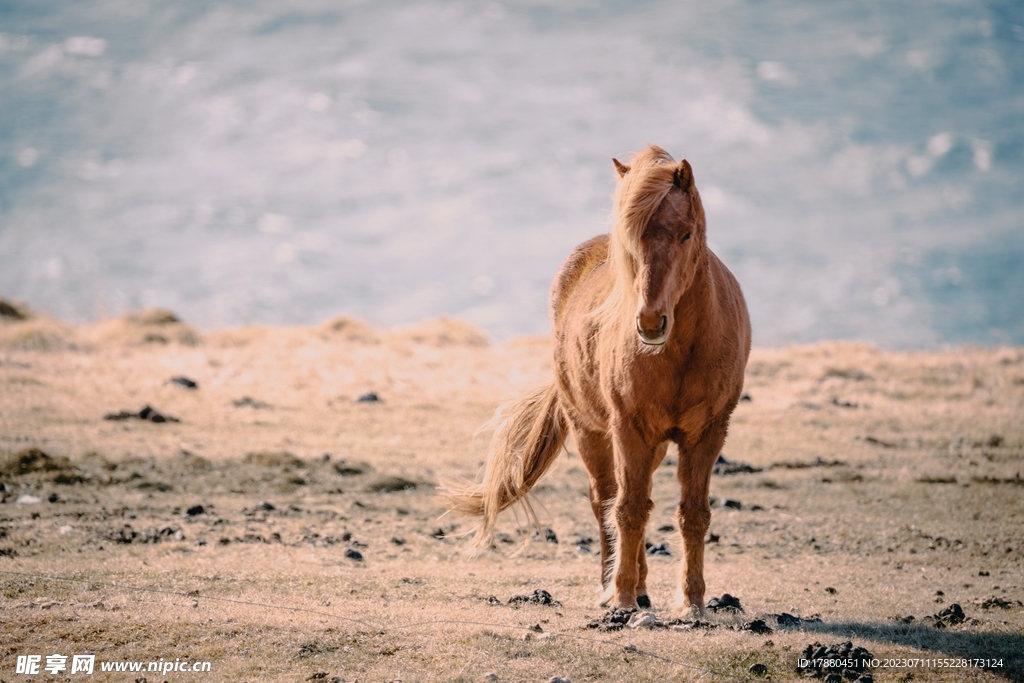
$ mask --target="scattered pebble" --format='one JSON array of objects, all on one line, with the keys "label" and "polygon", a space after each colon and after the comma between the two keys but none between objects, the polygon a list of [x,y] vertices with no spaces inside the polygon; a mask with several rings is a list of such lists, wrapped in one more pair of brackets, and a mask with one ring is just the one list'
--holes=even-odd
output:
[{"label": "scattered pebble", "polygon": [[488,683],[492,683],[499,680],[498,676],[494,672],[490,672],[483,675],[483,680]]},{"label": "scattered pebble", "polygon": [[664,623],[656,615],[650,612],[637,612],[632,615],[627,623],[630,629],[649,629],[664,628]]},{"label": "scattered pebble", "polygon": [[745,473],[754,473],[761,472],[762,469],[737,461],[730,461],[720,454],[713,465],[712,473],[718,475],[729,475]]},{"label": "scattered pebble", "polygon": [[748,631],[760,635],[764,635],[773,633],[773,629],[762,619],[757,619],[746,623],[743,625],[741,630]]},{"label": "scattered pebble", "polygon": [[551,595],[548,591],[541,589],[535,589],[531,595],[514,595],[508,600],[508,604],[513,605],[525,604],[548,605],[560,606],[561,603],[553,599]]},{"label": "scattered pebble", "polygon": [[38,504],[42,502],[42,498],[29,494],[23,494],[17,498],[15,502],[20,505],[29,505]]},{"label": "scattered pebble", "polygon": [[721,502],[721,506],[724,508],[730,508],[738,510],[742,509],[742,504],[740,501],[731,499],[723,499]]},{"label": "scattered pebble", "polygon": [[738,598],[726,593],[719,598],[712,597],[707,603],[706,608],[711,611],[716,612],[724,611],[727,612],[742,612],[744,611]]},{"label": "scattered pebble", "polygon": [[265,501],[261,501],[256,507],[261,510],[267,511],[271,511],[275,510],[275,506],[269,502]]},{"label": "scattered pebble", "polygon": [[570,679],[557,676],[554,676],[548,679],[547,683],[571,683]]},{"label": "scattered pebble", "polygon": [[194,390],[198,389],[198,383],[191,379],[183,376],[178,376],[176,377],[172,377],[169,381],[170,383],[174,383],[187,389]]},{"label": "scattered pebble", "polygon": [[761,663],[755,663],[748,668],[749,672],[759,677],[763,677],[768,673],[768,668],[765,664]]},{"label": "scattered pebble", "polygon": [[233,407],[250,407],[254,409],[268,409],[272,407],[269,404],[256,400],[248,396],[241,397],[243,398],[232,400]]},{"label": "scattered pebble", "polygon": [[104,415],[104,419],[117,421],[121,420],[136,419],[157,423],[174,422],[181,422],[178,418],[163,414],[158,411],[147,404],[139,412],[135,413],[123,410],[116,413],[108,413]]},{"label": "scattered pebble", "polygon": [[765,615],[767,619],[773,619],[777,627],[786,629],[793,628],[798,628],[805,624],[819,624],[822,620],[817,617],[811,617],[806,619],[787,613],[782,613],[778,614],[771,614]]},{"label": "scattered pebble", "polygon": [[594,629],[604,632],[618,631],[625,627],[633,615],[637,613],[637,609],[624,609],[614,608],[609,610],[600,617],[591,621],[587,624],[587,628]]},{"label": "scattered pebble", "polygon": [[200,504],[189,507],[186,511],[185,517],[188,518],[197,516],[205,513],[205,509],[203,505]]},{"label": "scattered pebble", "polygon": [[991,609],[995,608],[1010,609],[1014,607],[1022,607],[1024,605],[1021,601],[1017,600],[1003,598],[999,596],[992,596],[981,602],[980,607],[983,609]]},{"label": "scattered pebble", "polygon": [[364,558],[362,554],[358,551],[352,548],[347,548],[344,553],[344,556],[347,558],[357,562],[362,562]]},{"label": "scattered pebble", "polygon": [[359,396],[356,400],[358,402],[370,403],[381,402],[382,400],[377,393],[371,391],[363,394]]},{"label": "scattered pebble", "polygon": [[664,543],[655,545],[648,543],[646,545],[646,554],[653,556],[671,556],[671,553]]},{"label": "scattered pebble", "polygon": [[940,629],[959,624],[965,621],[966,617],[961,606],[956,602],[936,614],[924,617],[924,621],[931,624],[935,628]]}]

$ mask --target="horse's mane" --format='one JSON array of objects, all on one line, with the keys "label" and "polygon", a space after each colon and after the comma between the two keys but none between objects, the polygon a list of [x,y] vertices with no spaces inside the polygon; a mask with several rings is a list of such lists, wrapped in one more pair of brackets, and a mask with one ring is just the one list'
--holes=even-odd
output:
[{"label": "horse's mane", "polygon": [[613,195],[612,220],[609,248],[609,262],[614,281],[614,287],[608,299],[596,312],[605,323],[624,315],[631,317],[637,305],[634,283],[636,276],[634,255],[643,230],[652,218],[667,194],[673,188],[677,166],[673,158],[664,149],[650,144],[646,149],[634,156],[627,172],[620,180]]}]

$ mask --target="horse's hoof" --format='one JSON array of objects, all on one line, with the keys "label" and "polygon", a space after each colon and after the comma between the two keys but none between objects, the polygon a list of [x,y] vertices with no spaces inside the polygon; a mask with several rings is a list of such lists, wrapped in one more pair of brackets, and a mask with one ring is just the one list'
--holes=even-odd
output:
[{"label": "horse's hoof", "polygon": [[638,607],[642,609],[651,609],[651,602],[648,595],[639,595],[636,600]]}]

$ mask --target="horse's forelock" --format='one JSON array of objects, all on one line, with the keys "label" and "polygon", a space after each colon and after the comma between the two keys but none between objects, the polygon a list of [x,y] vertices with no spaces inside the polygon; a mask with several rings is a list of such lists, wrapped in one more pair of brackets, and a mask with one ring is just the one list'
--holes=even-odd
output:
[{"label": "horse's forelock", "polygon": [[623,247],[629,248],[637,242],[644,228],[651,219],[668,193],[674,187],[676,167],[674,160],[667,152],[656,146],[652,145],[634,157],[627,173],[620,181],[614,197],[614,231]]}]

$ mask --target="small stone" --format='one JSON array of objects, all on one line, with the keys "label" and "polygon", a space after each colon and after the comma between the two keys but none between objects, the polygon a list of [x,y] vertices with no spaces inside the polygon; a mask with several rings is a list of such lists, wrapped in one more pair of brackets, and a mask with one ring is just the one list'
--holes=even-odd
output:
[{"label": "small stone", "polygon": [[28,494],[23,494],[17,498],[15,502],[20,505],[29,505],[38,504],[42,502],[42,498]]},{"label": "small stone", "polygon": [[363,556],[360,552],[356,550],[351,548],[347,548],[344,553],[345,557],[354,561],[359,562],[363,562]]},{"label": "small stone", "polygon": [[361,395],[357,398],[357,402],[381,402],[381,399],[377,393],[371,391]]},{"label": "small stone", "polygon": [[639,612],[632,615],[627,625],[632,629],[653,629],[663,625],[656,615],[650,612]]},{"label": "small stone", "polygon": [[759,677],[763,677],[768,673],[768,668],[765,664],[761,663],[755,663],[748,668],[749,672]]},{"label": "small stone", "polygon": [[199,605],[199,604],[198,600],[194,600],[190,603],[193,608],[197,608]]},{"label": "small stone", "polygon": [[204,505],[195,505],[188,508],[186,512],[186,517],[193,517],[199,515],[204,514],[205,510]]},{"label": "small stone", "polygon": [[191,390],[198,389],[198,384],[193,380],[189,378],[182,376],[176,376],[178,377],[173,377],[169,380],[170,382]]},{"label": "small stone", "polygon": [[258,509],[266,511],[271,511],[275,510],[275,506],[269,502],[265,501],[261,501],[257,506]]},{"label": "small stone", "polygon": [[628,644],[623,647],[624,651],[634,653],[638,652],[638,648],[633,644]]},{"label": "small stone", "polygon": [[490,672],[483,675],[483,680],[488,683],[492,683],[499,680],[498,676],[494,672]]}]

